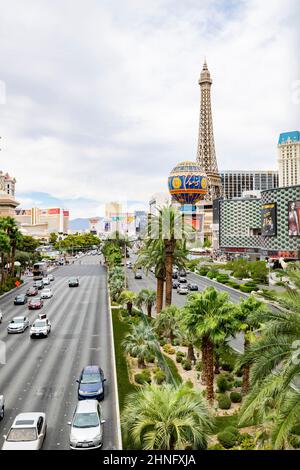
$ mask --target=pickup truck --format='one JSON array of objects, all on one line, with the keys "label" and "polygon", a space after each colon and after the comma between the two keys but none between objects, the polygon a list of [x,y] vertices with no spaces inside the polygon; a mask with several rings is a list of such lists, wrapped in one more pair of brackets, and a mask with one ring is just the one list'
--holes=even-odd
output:
[{"label": "pickup truck", "polygon": [[0,419],[1,421],[4,417],[4,399],[3,395],[0,395]]}]

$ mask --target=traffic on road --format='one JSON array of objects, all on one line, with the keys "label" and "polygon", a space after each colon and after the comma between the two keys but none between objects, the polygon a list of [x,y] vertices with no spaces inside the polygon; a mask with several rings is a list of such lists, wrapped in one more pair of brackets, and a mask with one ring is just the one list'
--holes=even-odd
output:
[{"label": "traffic on road", "polygon": [[56,268],[54,275],[45,271],[45,265],[38,266],[42,279],[34,279],[38,277],[37,270],[31,279],[18,289],[17,294],[10,293],[0,300],[0,340],[4,343],[6,351],[6,363],[0,365],[0,446],[3,450],[10,449],[96,449],[102,447],[106,449],[118,449],[118,427],[116,403],[116,387],[113,371],[115,366],[112,361],[112,341],[107,300],[105,268],[100,265],[98,256],[90,257],[86,256],[73,264]]}]

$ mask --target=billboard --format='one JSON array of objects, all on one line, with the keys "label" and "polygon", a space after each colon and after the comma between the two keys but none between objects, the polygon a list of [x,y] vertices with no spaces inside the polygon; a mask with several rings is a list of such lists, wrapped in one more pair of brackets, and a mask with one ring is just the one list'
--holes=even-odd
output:
[{"label": "billboard", "polygon": [[276,236],[277,224],[276,203],[270,203],[268,204],[263,204],[262,207],[262,236]]},{"label": "billboard", "polygon": [[289,235],[292,236],[300,236],[300,200],[296,201],[290,201],[288,204],[288,227]]}]

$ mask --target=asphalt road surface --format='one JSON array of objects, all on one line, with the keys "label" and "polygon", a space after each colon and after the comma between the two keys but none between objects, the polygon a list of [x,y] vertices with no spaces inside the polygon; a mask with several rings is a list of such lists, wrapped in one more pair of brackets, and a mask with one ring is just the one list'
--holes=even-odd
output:
[{"label": "asphalt road surface", "polygon": [[[99,256],[87,256],[74,264],[58,268],[53,273],[56,281],[50,283],[54,294],[53,299],[45,300],[43,308],[38,311],[29,311],[26,306],[13,306],[13,299],[16,293],[12,293],[0,301],[0,307],[3,313],[3,321],[0,325],[0,340],[4,342],[6,347],[6,365],[0,365],[0,392],[5,398],[5,418],[0,423],[0,449],[4,440],[2,435],[7,433],[16,415],[22,412],[35,411],[45,412],[47,416],[48,428],[44,449],[68,449],[70,428],[67,422],[71,420],[77,401],[77,380],[83,367],[90,364],[97,364],[101,366],[107,380],[105,386],[105,398],[102,404],[103,414],[106,421],[104,425],[104,442],[103,449],[118,449],[117,416],[115,396],[114,369],[112,350],[112,334],[107,301],[106,276],[105,268],[99,265]],[[14,316],[26,314],[32,324],[39,312],[46,312],[52,324],[52,331],[48,338],[30,339],[28,328],[23,334],[7,335],[6,328],[9,322]],[[67,280],[72,276],[79,276],[80,284],[79,288],[69,288]],[[23,293],[31,283],[31,281],[16,292]]]}]

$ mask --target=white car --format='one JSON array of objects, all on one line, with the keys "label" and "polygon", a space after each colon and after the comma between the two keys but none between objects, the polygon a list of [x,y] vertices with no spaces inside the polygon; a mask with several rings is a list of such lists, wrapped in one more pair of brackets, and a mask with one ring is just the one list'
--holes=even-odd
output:
[{"label": "white car", "polygon": [[53,274],[49,274],[48,277],[48,278],[51,282],[55,280],[53,279],[55,279]]},{"label": "white car", "polygon": [[51,289],[49,288],[44,288],[42,292],[41,293],[40,297],[43,299],[48,299],[52,297],[53,295],[53,293]]},{"label": "white car", "polygon": [[15,419],[8,433],[4,438],[5,440],[1,450],[37,450],[41,449],[46,435],[47,428],[46,417],[45,413],[39,412],[34,412],[30,413],[20,413]]},{"label": "white car", "polygon": [[103,443],[103,425],[105,421],[102,414],[102,409],[97,400],[92,400],[88,399],[79,401],[75,410],[72,421],[68,423],[71,427],[70,436],[70,448],[74,450],[97,449],[102,447]]},{"label": "white car", "polygon": [[47,277],[46,277],[42,279],[42,282],[44,286],[47,285],[51,284],[50,283],[50,279]]},{"label": "white car", "polygon": [[0,395],[0,419],[1,421],[4,417],[4,399],[3,395]]},{"label": "white car", "polygon": [[45,318],[41,319],[40,317],[39,319],[35,320],[30,329],[30,336],[31,338],[36,337],[40,337],[42,336],[47,338],[51,331],[51,324],[49,320],[50,319]]},{"label": "white car", "polygon": [[183,285],[181,283],[177,289],[177,293],[179,294],[183,294],[184,295],[189,293],[189,289],[188,289],[187,285]]},{"label": "white car", "polygon": [[3,318],[3,314],[1,310],[0,312],[0,323],[2,323]]},{"label": "white car", "polygon": [[10,333],[22,333],[26,330],[29,325],[29,321],[27,317],[23,316],[17,316],[19,317],[14,317],[9,324],[7,328],[7,332]]}]

